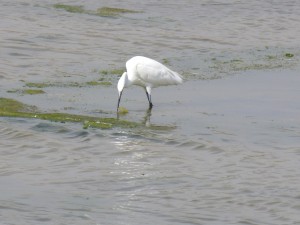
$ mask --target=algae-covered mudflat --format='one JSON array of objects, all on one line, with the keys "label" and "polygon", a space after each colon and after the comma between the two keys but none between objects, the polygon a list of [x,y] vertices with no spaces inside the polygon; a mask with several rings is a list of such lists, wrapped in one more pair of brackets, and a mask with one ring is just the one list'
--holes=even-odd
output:
[{"label": "algae-covered mudflat", "polygon": [[27,105],[12,99],[4,98],[0,98],[0,116],[5,117],[29,118],[34,119],[38,119],[64,123],[67,122],[79,123],[83,123],[83,128],[87,128],[89,127],[105,129],[110,128],[114,126],[132,128],[138,126],[138,123],[125,121],[114,118],[100,118],[88,116],[71,114],[61,113],[44,113],[38,112],[37,108],[33,106]]}]

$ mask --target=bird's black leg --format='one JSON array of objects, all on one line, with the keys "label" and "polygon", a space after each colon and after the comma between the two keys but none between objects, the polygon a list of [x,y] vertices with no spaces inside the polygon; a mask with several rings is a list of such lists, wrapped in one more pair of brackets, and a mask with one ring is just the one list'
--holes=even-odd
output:
[{"label": "bird's black leg", "polygon": [[149,109],[151,110],[153,106],[152,102],[150,102],[149,105]]},{"label": "bird's black leg", "polygon": [[151,99],[151,95],[148,94],[147,89],[146,92],[147,98],[149,102],[149,109],[152,109],[153,105]]},{"label": "bird's black leg", "polygon": [[121,91],[119,95],[117,108],[117,112],[118,112],[121,98],[122,94],[123,91]]}]

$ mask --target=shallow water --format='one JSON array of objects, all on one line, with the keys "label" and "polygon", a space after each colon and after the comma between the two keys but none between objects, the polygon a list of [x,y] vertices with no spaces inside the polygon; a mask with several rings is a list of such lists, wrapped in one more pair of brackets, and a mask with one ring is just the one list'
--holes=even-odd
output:
[{"label": "shallow water", "polygon": [[[145,2],[72,1],[68,4],[83,5],[89,11],[103,6],[120,7],[144,12],[109,18],[85,14],[72,13],[52,8],[53,1],[1,1],[0,45],[0,97],[8,97],[33,105],[46,112],[64,112],[97,116],[115,117],[117,94],[115,86],[117,76],[109,75],[113,86],[85,86],[59,85],[42,88],[47,94],[37,95],[25,95],[18,92],[6,92],[16,89],[25,89],[25,82],[55,82],[67,84],[74,82],[84,82],[100,78],[99,70],[124,67],[124,62],[133,55],[147,55],[162,61],[167,60],[172,68],[184,74],[186,81],[183,85],[153,90],[154,107],[151,113],[146,112],[146,96],[140,88],[125,89],[121,104],[130,111],[120,118],[145,124],[137,128],[115,128],[107,130],[83,129],[81,124],[48,122],[34,119],[0,118],[0,224],[215,224],[298,224],[300,220],[299,170],[300,133],[299,104],[299,61],[299,4],[295,1],[247,1],[182,1],[171,2],[149,1]],[[295,54],[292,58],[284,57],[287,52]]]}]

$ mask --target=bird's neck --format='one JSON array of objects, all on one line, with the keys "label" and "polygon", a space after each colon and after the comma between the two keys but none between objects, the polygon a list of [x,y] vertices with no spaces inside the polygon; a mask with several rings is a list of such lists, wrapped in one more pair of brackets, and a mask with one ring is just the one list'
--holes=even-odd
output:
[{"label": "bird's neck", "polygon": [[132,83],[133,82],[129,79],[128,74],[125,74],[123,80],[124,78],[124,87],[127,87],[131,85]]}]

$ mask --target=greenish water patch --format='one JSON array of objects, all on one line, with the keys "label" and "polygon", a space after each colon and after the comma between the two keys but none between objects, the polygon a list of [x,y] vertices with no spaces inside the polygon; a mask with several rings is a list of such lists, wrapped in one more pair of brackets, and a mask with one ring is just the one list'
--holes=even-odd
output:
[{"label": "greenish water patch", "polygon": [[119,107],[118,112],[118,114],[124,115],[128,113],[128,110],[124,107]]},{"label": "greenish water patch", "polygon": [[6,112],[10,113],[8,112],[32,112],[36,110],[36,107],[27,105],[15,100],[6,98],[0,98],[0,113]]},{"label": "greenish water patch", "polygon": [[123,69],[117,69],[105,70],[101,70],[99,73],[103,75],[117,75],[121,76],[123,73],[124,71],[125,73],[125,69],[121,68]]},{"label": "greenish water patch", "polygon": [[0,98],[0,116],[5,117],[31,118],[51,121],[65,123],[65,122],[82,123],[85,129],[89,127],[104,129],[112,128],[114,127],[133,128],[141,126],[139,123],[122,120],[115,118],[103,118],[72,114],[62,113],[42,113],[38,112],[37,108],[34,106],[27,105],[15,100],[6,98]]},{"label": "greenish water patch", "polygon": [[278,56],[272,55],[268,55],[266,56],[268,60],[275,60],[277,57]]},{"label": "greenish water patch", "polygon": [[43,94],[46,92],[40,89],[27,89],[23,90],[19,89],[14,89],[12,90],[8,90],[7,93],[17,93],[23,95],[27,95],[25,94],[32,95]]},{"label": "greenish water patch", "polygon": [[25,86],[32,88],[43,88],[52,86],[56,86],[54,84],[48,83],[41,83],[27,82],[29,83],[25,83]]},{"label": "greenish water patch", "polygon": [[294,54],[290,53],[286,53],[285,56],[285,57],[290,58],[294,57]]},{"label": "greenish water patch", "polygon": [[99,16],[104,17],[114,17],[122,15],[120,14],[131,13],[141,13],[141,11],[130,10],[130,9],[119,8],[105,7],[99,8],[95,10],[85,10],[84,6],[80,5],[70,5],[58,3],[59,4],[54,4],[53,7],[57,9],[61,9],[71,13],[82,13],[86,14]]},{"label": "greenish water patch", "polygon": [[84,121],[83,126],[84,129],[86,129],[90,127],[95,128],[105,129],[109,129],[112,128],[112,124],[110,123],[103,122],[97,121]]},{"label": "greenish water patch", "polygon": [[[111,81],[107,81],[103,78],[99,78],[99,81],[95,81],[79,82],[64,82],[66,83],[58,82],[52,82],[54,83],[47,82],[43,83],[37,82],[38,83],[32,82],[25,83],[25,87],[36,88],[43,89],[41,88],[54,87],[76,87],[95,86],[99,85],[104,86],[111,86],[112,84],[112,82]],[[26,90],[22,91],[18,90],[12,90],[8,92],[13,93],[15,93],[20,92],[20,93],[24,92],[24,94],[42,94],[43,92],[42,90],[38,91],[40,90],[29,89],[28,91]]]},{"label": "greenish water patch", "polygon": [[278,68],[281,66],[277,64],[272,64],[264,62],[250,63],[252,62],[244,62],[243,60],[235,59],[237,60],[223,61],[215,61],[214,66],[213,64],[212,68],[219,70],[223,72],[230,71],[243,71],[252,70],[271,69]]},{"label": "greenish water patch", "polygon": [[35,82],[27,82],[29,83],[25,83],[26,88],[27,87],[34,88],[39,88],[56,87],[79,87],[86,86],[86,83],[72,82],[65,83],[59,82]]},{"label": "greenish water patch", "polygon": [[169,65],[170,67],[170,61],[168,59],[164,58],[163,57],[162,62],[164,65]]},{"label": "greenish water patch", "polygon": [[39,94],[43,94],[46,93],[42,90],[38,89],[26,89],[28,90],[23,90],[22,93],[24,94],[35,95]]},{"label": "greenish water patch", "polygon": [[117,16],[121,14],[128,13],[140,13],[140,11],[131,10],[127,9],[119,8],[103,7],[102,8],[98,8],[96,14],[96,15],[104,17],[113,17]]},{"label": "greenish water patch", "polygon": [[19,93],[21,91],[17,89],[13,89],[11,90],[7,90],[7,93]]},{"label": "greenish water patch", "polygon": [[176,129],[177,127],[174,125],[170,125],[166,126],[166,125],[164,126],[156,125],[152,125],[149,127],[151,130],[162,131],[171,131]]},{"label": "greenish water patch", "polygon": [[62,9],[68,12],[75,13],[84,13],[85,11],[83,6],[79,5],[69,5],[63,4],[57,3],[59,4],[54,4],[53,7],[57,9]]},{"label": "greenish water patch", "polygon": [[104,86],[110,86],[113,84],[111,82],[107,81],[90,81],[85,83],[90,86],[99,86],[97,85]]},{"label": "greenish water patch", "polygon": [[[244,54],[240,54],[238,58],[234,58],[234,54],[230,58],[228,55],[219,57],[214,57],[209,61],[211,72],[217,73],[218,72],[227,74],[233,72],[245,71],[252,70],[267,70],[274,69],[291,67],[297,64],[298,61],[295,58],[293,53],[287,53],[281,52],[275,49],[272,49],[267,48],[263,50],[250,51]],[[217,78],[221,76],[220,75],[215,77]]]},{"label": "greenish water patch", "polygon": [[192,57],[186,62],[183,65],[179,59],[177,67],[183,68],[183,71],[178,71],[185,79],[192,80],[209,80],[223,78],[224,76],[233,75],[237,73],[252,70],[268,70],[287,69],[298,68],[300,64],[300,48],[293,48],[271,47],[266,46],[261,48],[253,49],[246,49],[242,51],[239,50],[235,51],[221,51],[205,55],[202,58]]}]

